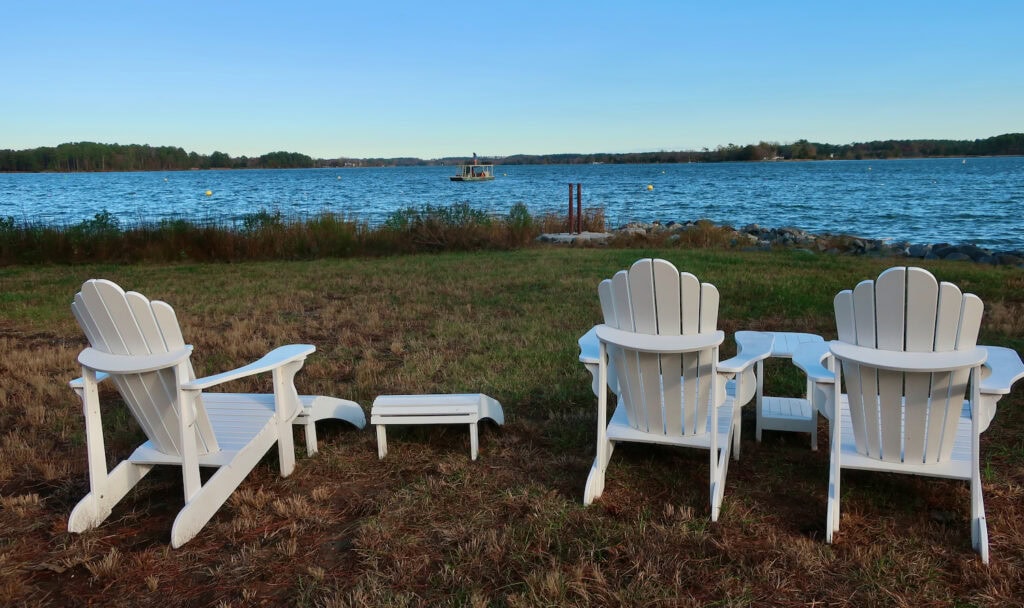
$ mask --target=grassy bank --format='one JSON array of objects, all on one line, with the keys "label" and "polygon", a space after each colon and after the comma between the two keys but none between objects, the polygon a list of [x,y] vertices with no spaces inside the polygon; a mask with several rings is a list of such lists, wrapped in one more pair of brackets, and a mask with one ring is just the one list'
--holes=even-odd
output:
[{"label": "grassy bank", "polygon": [[[231,262],[261,260],[293,260],[451,251],[510,250],[530,245],[542,233],[568,231],[568,218],[554,214],[532,215],[523,203],[513,205],[508,215],[495,215],[462,202],[448,206],[423,205],[394,211],[377,227],[335,213],[324,213],[306,218],[285,218],[280,212],[264,210],[246,215],[232,225],[207,224],[181,219],[122,226],[117,217],[105,211],[74,225],[58,226],[17,221],[14,217],[0,217],[0,265],[49,263],[66,264],[109,262]],[[587,231],[605,231],[604,213],[601,209],[583,209],[582,228]]]},{"label": "grassy bank", "polygon": [[[750,407],[745,411],[741,460],[730,467],[721,518],[713,525],[708,518],[706,453],[626,444],[615,451],[603,499],[585,509],[580,498],[594,452],[595,406],[589,376],[577,362],[576,338],[600,319],[596,283],[646,254],[665,257],[721,290],[721,327],[729,334],[740,329],[810,331],[833,338],[832,296],[900,260],[725,251],[533,248],[517,251],[240,263],[17,265],[0,269],[0,604],[152,606],[281,604],[305,606],[766,605],[1010,605],[1024,597],[1024,390],[1007,396],[981,444],[992,563],[986,569],[970,547],[968,484],[879,474],[845,473],[842,527],[835,545],[824,544],[828,443],[812,453],[805,435],[769,432],[755,444]],[[320,425],[321,454],[300,460],[292,477],[280,479],[272,452],[193,541],[173,552],[168,545],[171,522],[182,503],[180,470],[161,467],[139,485],[100,528],[78,536],[66,532],[66,517],[88,488],[81,407],[67,386],[84,340],[68,308],[83,279],[102,276],[175,306],[199,374],[219,372],[255,359],[280,343],[307,342],[319,347],[296,379],[300,391],[354,398],[368,410],[374,396],[385,393],[486,392],[504,404],[506,426],[482,426],[480,461],[470,462],[466,427],[397,428],[389,434],[389,457],[379,461],[373,432],[330,423]],[[987,305],[981,342],[1024,350],[1024,274],[1021,270],[931,261],[929,270],[981,296]],[[104,392],[108,461],[117,462],[142,440],[113,392]],[[767,382],[770,391],[800,393],[803,379],[788,365],[772,364]],[[238,390],[270,390],[266,378],[238,383]]]}]

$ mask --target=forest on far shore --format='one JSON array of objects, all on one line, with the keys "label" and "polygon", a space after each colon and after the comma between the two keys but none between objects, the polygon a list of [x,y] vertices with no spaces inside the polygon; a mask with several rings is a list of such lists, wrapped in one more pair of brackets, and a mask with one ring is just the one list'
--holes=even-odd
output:
[{"label": "forest on far shore", "polygon": [[[810,142],[804,139],[788,144],[763,142],[741,146],[734,144],[689,151],[665,151],[634,153],[616,153],[525,155],[481,158],[481,162],[509,165],[542,164],[621,164],[807,160],[849,160],[940,157],[1024,155],[1024,133],[1009,133],[984,139],[968,140],[890,140],[836,145]],[[81,172],[213,169],[417,166],[452,165],[470,161],[470,157],[451,157],[427,160],[416,158],[354,158],[316,159],[301,153],[278,151],[255,157],[233,157],[219,150],[205,156],[179,147],[132,144],[125,145],[88,142],[78,142],[24,150],[0,150],[0,172]]]}]

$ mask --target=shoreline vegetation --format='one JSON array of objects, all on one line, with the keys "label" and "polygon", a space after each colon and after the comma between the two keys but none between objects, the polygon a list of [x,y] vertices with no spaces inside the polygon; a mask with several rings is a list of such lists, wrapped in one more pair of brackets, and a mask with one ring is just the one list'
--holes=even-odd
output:
[{"label": "shoreline vegetation", "polygon": [[[253,169],[442,166],[470,162],[470,157],[448,157],[428,160],[410,157],[388,158],[353,158],[315,159],[302,153],[279,151],[253,157],[234,157],[219,151],[204,155],[171,146],[127,145],[86,142],[76,142],[23,150],[0,149],[0,173],[51,172],[162,171],[208,169]],[[732,143],[712,149],[631,153],[604,153],[489,156],[487,161],[503,165],[548,164],[632,164],[812,160],[867,160],[909,158],[995,156],[1024,156],[1024,133],[1008,133],[983,139],[967,140],[889,140],[844,144],[813,143],[803,138],[792,143],[764,142],[740,146]]]},{"label": "shoreline vegetation", "polygon": [[568,217],[554,213],[533,217],[524,203],[514,204],[507,215],[494,214],[462,202],[447,206],[408,207],[390,214],[380,226],[374,226],[330,212],[304,218],[287,218],[278,211],[261,210],[247,215],[233,225],[211,224],[178,219],[124,226],[108,210],[95,214],[93,218],[68,226],[39,225],[17,221],[13,216],[0,217],[0,267],[19,265],[113,263],[233,262],[391,256],[405,254],[472,251],[506,251],[563,244],[578,247],[701,249],[760,251],[791,249],[807,254],[844,255],[895,258],[940,259],[1024,268],[1024,251],[995,251],[968,244],[913,244],[841,234],[814,234],[791,227],[764,227],[754,224],[738,228],[702,220],[679,222],[630,223],[608,230],[603,208],[583,208],[581,234],[570,234]]},{"label": "shoreline vegetation", "polygon": [[[811,451],[807,434],[769,431],[756,443],[752,404],[743,409],[740,459],[731,464],[719,521],[709,521],[706,452],[623,443],[601,499],[584,508],[581,495],[595,452],[596,401],[575,340],[602,317],[596,285],[641,257],[661,257],[717,286],[721,296],[719,327],[728,334],[721,358],[734,354],[733,333],[739,330],[811,332],[834,339],[833,296],[901,261],[868,257],[638,246],[632,249],[543,246],[509,252],[442,253],[372,258],[204,263],[34,265],[0,268],[0,527],[0,605],[145,607],[290,605],[306,607],[531,606],[1010,606],[1024,598],[1024,446],[1024,390],[1005,395],[989,430],[981,437],[982,475],[993,557],[986,568],[971,547],[969,486],[962,481],[844,471],[843,525],[833,545],[824,543],[829,466],[827,422],[819,420],[819,449]],[[68,513],[89,489],[81,403],[66,383],[81,373],[75,358],[87,344],[68,306],[85,279],[103,277],[174,306],[199,377],[244,365],[284,343],[310,343],[318,348],[295,378],[300,392],[352,398],[367,412],[378,394],[483,392],[502,402],[506,425],[481,424],[479,460],[470,461],[466,426],[424,425],[389,429],[389,455],[379,460],[374,431],[326,421],[318,424],[320,453],[310,458],[299,447],[294,474],[281,479],[275,450],[265,457],[194,540],[176,551],[168,547],[172,522],[183,501],[180,469],[159,466],[121,501],[103,525],[80,535],[67,532]],[[1024,275],[1018,269],[927,260],[917,264],[981,297],[986,307],[979,343],[1024,349]],[[100,393],[108,463],[124,459],[145,438],[113,389],[103,384]],[[799,396],[806,388],[804,376],[786,360],[766,361],[766,393]],[[268,377],[231,385],[238,392],[268,392]]]}]

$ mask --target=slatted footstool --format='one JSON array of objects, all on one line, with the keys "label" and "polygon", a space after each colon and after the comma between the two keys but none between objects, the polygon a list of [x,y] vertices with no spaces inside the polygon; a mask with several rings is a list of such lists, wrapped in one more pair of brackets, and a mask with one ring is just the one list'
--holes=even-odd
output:
[{"label": "slatted footstool", "polygon": [[409,425],[418,424],[470,424],[471,459],[476,461],[478,452],[478,423],[480,419],[488,418],[500,425],[504,423],[502,406],[495,399],[483,394],[428,394],[426,395],[381,395],[374,400],[371,411],[371,424],[376,426],[379,458],[383,459],[387,452],[386,425],[395,424]]}]

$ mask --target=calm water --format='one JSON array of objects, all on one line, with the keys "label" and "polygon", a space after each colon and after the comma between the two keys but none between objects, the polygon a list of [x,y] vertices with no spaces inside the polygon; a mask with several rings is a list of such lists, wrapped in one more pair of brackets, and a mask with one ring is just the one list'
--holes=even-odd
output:
[{"label": "calm water", "polygon": [[584,207],[603,207],[613,228],[630,221],[683,221],[703,218],[740,227],[754,222],[767,227],[793,226],[813,232],[830,232],[923,243],[972,243],[1001,250],[1024,249],[1024,157],[787,163],[738,163],[649,165],[497,166],[495,181],[479,183],[449,182],[453,167],[58,174],[0,174],[0,217],[13,216],[17,221],[62,225],[77,223],[105,209],[119,218],[123,225],[173,218],[232,225],[245,215],[265,209],[300,218],[329,210],[376,225],[396,209],[427,204],[448,205],[461,202],[502,214],[517,202],[525,203],[533,214],[566,210],[568,183],[583,183]]}]

